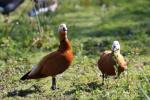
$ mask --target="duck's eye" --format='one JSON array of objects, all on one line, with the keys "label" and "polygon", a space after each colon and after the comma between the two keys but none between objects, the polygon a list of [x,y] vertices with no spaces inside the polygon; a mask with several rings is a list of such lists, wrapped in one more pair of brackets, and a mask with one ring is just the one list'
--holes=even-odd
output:
[{"label": "duck's eye", "polygon": [[65,28],[63,26],[63,31],[65,31]]},{"label": "duck's eye", "polygon": [[63,27],[63,31],[67,31],[67,29]]}]

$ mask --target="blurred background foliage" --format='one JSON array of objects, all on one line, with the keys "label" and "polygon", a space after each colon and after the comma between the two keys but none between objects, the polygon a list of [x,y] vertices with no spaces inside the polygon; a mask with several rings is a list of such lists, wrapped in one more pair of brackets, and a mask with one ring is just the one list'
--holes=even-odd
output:
[{"label": "blurred background foliage", "polygon": [[[50,93],[52,97],[61,97],[58,93],[63,93],[63,95],[71,97],[75,95],[78,98],[85,98],[91,95],[95,98],[103,97],[104,99],[108,99],[112,98],[117,99],[123,98],[127,99],[142,98],[147,98],[150,94],[149,88],[150,76],[149,72],[150,70],[150,4],[150,0],[59,0],[58,8],[55,13],[50,13],[42,14],[36,17],[28,17],[27,12],[32,8],[33,4],[28,0],[26,0],[15,12],[11,13],[9,19],[10,21],[8,25],[4,23],[4,16],[0,15],[0,70],[2,70],[0,73],[1,77],[0,78],[0,90],[5,91],[0,97],[5,97],[12,89],[16,89],[17,84],[22,84],[18,82],[20,76],[31,68],[31,66],[36,65],[39,60],[46,54],[57,49],[59,44],[58,37],[57,28],[60,23],[66,23],[69,29],[68,33],[68,37],[71,41],[75,56],[74,64],[71,66],[74,67],[64,74],[65,75],[72,76],[73,79],[65,79],[65,77],[60,77],[60,85],[62,85],[64,81],[72,82],[74,83],[65,83],[72,85],[67,85],[64,91],[60,90],[59,92],[54,94]],[[94,88],[87,84],[83,84],[82,82],[92,81],[97,82],[98,80],[95,75],[100,72],[95,70],[99,70],[94,67],[101,51],[111,48],[111,45],[114,40],[120,41],[121,45],[121,52],[129,63],[130,73],[129,75],[131,75],[129,83],[124,82],[126,80],[121,78],[117,85],[120,84],[123,86],[117,87],[115,83],[112,83],[112,88],[106,89],[105,88],[101,89],[94,87]],[[81,75],[80,80],[81,82],[77,81],[76,73],[79,67],[81,68],[78,74],[87,73],[89,76],[89,80],[81,77],[86,77]],[[70,91],[66,92],[69,87],[73,88],[71,93]],[[43,92],[44,97],[48,96],[48,92]],[[136,68],[143,68],[143,70],[137,71]],[[88,87],[92,91],[83,90]],[[126,89],[130,89],[130,91],[127,93]],[[92,84],[92,86],[96,86],[96,84]],[[128,83],[131,86],[127,87]],[[15,75],[16,72],[19,75]],[[116,88],[118,92],[115,92]],[[79,83],[81,85],[76,85]],[[128,93],[131,95],[129,97]],[[12,76],[12,79],[9,77]],[[91,77],[95,77],[94,79]],[[6,86],[5,81],[7,84]]]}]

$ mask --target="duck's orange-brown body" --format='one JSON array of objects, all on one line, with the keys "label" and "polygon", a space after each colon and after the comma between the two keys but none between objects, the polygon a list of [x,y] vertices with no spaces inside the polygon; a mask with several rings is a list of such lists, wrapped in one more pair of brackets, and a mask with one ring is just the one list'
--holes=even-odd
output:
[{"label": "duck's orange-brown body", "polygon": [[49,76],[56,76],[56,75],[61,73],[65,71],[70,65],[73,59],[73,54],[70,43],[68,40],[63,40],[60,42],[60,46],[58,50],[49,54],[42,59],[39,63],[37,67],[29,72],[27,77],[26,78],[26,79],[30,79],[43,78]]},{"label": "duck's orange-brown body", "polygon": [[101,53],[100,58],[98,61],[98,67],[102,73],[103,74],[113,76],[111,75],[116,75],[116,71],[115,66],[119,69],[117,69],[118,73],[118,77],[122,71],[123,72],[127,67],[127,64],[124,59],[122,55],[120,53],[116,55],[113,54],[112,51],[105,51]]}]

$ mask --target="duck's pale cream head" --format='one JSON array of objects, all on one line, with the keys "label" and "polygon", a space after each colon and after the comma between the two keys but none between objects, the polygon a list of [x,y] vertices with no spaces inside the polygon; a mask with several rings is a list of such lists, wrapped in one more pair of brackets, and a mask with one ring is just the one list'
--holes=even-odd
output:
[{"label": "duck's pale cream head", "polygon": [[59,36],[60,41],[63,40],[67,39],[67,28],[66,24],[62,23],[64,24],[60,24],[58,28]]},{"label": "duck's pale cream head", "polygon": [[58,32],[67,32],[67,28],[66,24],[63,23],[59,25]]},{"label": "duck's pale cream head", "polygon": [[113,41],[112,48],[112,50],[113,52],[120,51],[120,46],[119,41]]}]

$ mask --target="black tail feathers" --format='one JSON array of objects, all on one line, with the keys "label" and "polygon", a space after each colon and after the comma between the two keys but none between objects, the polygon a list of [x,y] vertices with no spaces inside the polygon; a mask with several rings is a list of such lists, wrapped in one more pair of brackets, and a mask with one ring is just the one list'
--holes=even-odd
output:
[{"label": "black tail feathers", "polygon": [[29,72],[24,75],[24,76],[20,78],[20,80],[24,80],[28,79],[28,75],[30,72],[29,70]]}]

